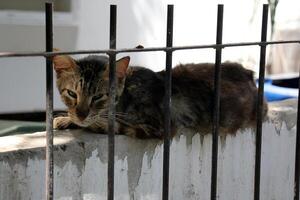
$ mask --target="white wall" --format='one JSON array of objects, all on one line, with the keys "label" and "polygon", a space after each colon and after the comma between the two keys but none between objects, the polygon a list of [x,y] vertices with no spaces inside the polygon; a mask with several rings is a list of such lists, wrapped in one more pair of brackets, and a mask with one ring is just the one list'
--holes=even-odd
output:
[{"label": "white wall", "polygon": [[[75,200],[79,199],[92,200],[99,200],[106,199],[107,185],[107,135],[88,133],[81,130],[55,131],[54,166],[54,195],[56,200]],[[261,175],[261,199],[268,200],[293,200],[293,194],[296,135],[296,101],[287,101],[271,107],[270,119],[263,125]],[[21,135],[1,137],[0,144],[0,200],[18,199],[27,200],[39,200],[44,198],[45,194],[45,133],[34,133]],[[143,140],[135,139],[125,136],[116,136],[115,141],[115,200],[127,200],[131,199],[144,200],[160,199],[161,195],[162,181],[163,146],[160,140]],[[211,165],[211,134],[201,135],[190,130],[180,130],[183,135],[174,137],[171,143],[170,154],[170,200],[208,200],[210,195]],[[225,136],[219,138],[218,174],[218,200],[252,200],[254,191],[255,136],[252,130],[249,129]]]},{"label": "white wall", "polygon": [[[166,34],[166,12],[168,3],[175,3],[174,18],[174,45],[184,45],[211,44],[215,42],[217,3],[224,3],[224,33],[223,42],[259,41],[260,35],[262,4],[264,0],[247,1],[233,0],[217,0],[207,1],[191,0],[187,1],[173,0],[166,1],[156,0],[129,0],[125,1],[93,0],[73,0],[73,12],[69,17],[57,16],[54,20],[54,46],[63,50],[96,49],[107,49],[109,34],[109,4],[118,4],[117,48],[131,48],[140,44],[145,47],[164,46]],[[6,112],[21,111],[44,110],[45,100],[45,75],[43,58],[8,58],[0,60],[1,71],[0,76],[0,113]],[[0,20],[0,51],[37,51],[44,50],[44,14],[26,18],[24,12],[21,19],[11,20],[11,16]],[[226,48],[223,52],[223,60],[241,61],[252,69],[257,70],[256,64],[259,54],[259,47],[241,47],[236,49]],[[164,69],[165,57],[164,52],[140,53],[130,54],[132,64],[146,66],[156,71]],[[214,62],[214,50],[192,50],[188,51],[175,52],[173,58],[173,64],[192,62]],[[286,13],[296,13],[300,5],[297,0],[292,4],[282,4],[279,14]],[[54,104],[56,108],[63,108],[62,104],[56,92]]]}]

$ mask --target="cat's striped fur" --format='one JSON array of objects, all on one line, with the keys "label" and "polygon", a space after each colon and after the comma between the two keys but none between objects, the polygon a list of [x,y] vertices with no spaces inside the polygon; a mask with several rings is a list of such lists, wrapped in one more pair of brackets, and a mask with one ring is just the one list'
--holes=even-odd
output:
[{"label": "cat's striped fur", "polygon": [[[88,128],[96,132],[103,133],[107,133],[108,103],[108,58],[104,56],[89,56],[79,60],[75,60],[68,56],[55,56],[53,59],[57,77],[57,85],[63,101],[68,106],[68,116],[62,117],[58,117],[54,119],[54,127],[60,129],[68,128],[72,124]],[[164,88],[164,80],[165,72],[154,72],[148,69],[141,67],[128,67],[129,61],[129,57],[124,57],[116,62],[117,80],[116,133],[128,135],[140,138],[151,138],[155,137],[159,138],[163,138],[163,126],[164,114],[163,110]],[[205,63],[203,64],[191,64],[179,65],[172,70],[172,103],[171,110],[172,134],[175,134],[177,128],[182,126],[200,131],[207,132],[211,130],[213,102],[213,80],[214,64]],[[221,67],[221,75],[222,73],[220,104],[220,125],[222,133],[234,133],[237,129],[248,127],[254,125],[256,117],[256,103],[257,89],[253,80],[253,71],[247,70],[237,63],[224,63]],[[266,115],[268,105],[264,102],[264,115]]]}]

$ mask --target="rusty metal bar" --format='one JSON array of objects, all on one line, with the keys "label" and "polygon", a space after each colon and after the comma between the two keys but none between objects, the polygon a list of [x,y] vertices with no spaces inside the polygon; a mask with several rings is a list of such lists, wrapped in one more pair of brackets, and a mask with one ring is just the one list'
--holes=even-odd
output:
[{"label": "rusty metal bar", "polygon": [[[109,102],[108,125],[108,168],[107,195],[107,199],[109,200],[113,200],[114,198],[114,166],[115,144],[115,108],[116,86],[116,79],[115,75],[116,71],[116,55],[114,52],[109,54]],[[110,44],[109,42],[110,49],[115,49],[116,47],[116,34],[117,12],[117,6],[115,5],[111,5],[110,8]]]},{"label": "rusty metal bar", "polygon": [[45,56],[47,57],[57,55],[65,55],[88,54],[102,54],[100,53],[106,54],[115,53],[138,52],[142,52],[165,51],[171,51],[169,50],[175,51],[184,50],[197,49],[222,48],[226,48],[242,46],[268,45],[284,44],[288,44],[299,43],[300,45],[300,40],[288,40],[286,41],[278,41],[260,42],[256,42],[234,43],[220,44],[198,45],[185,46],[165,47],[152,47],[140,49],[134,48],[117,49],[95,50],[88,50],[68,51],[46,52],[0,52],[0,58],[3,57],[32,57]]},{"label": "rusty metal bar", "polygon": [[[53,122],[53,66],[52,59],[46,57],[46,200],[52,200],[53,198],[54,181],[53,178]],[[46,3],[45,5],[46,35],[46,51],[50,53],[53,49],[53,3]]]},{"label": "rusty metal bar", "polygon": [[[259,200],[260,198],[260,186],[261,164],[261,155],[262,133],[262,128],[263,112],[264,90],[265,71],[266,49],[266,45],[261,45],[260,50],[260,59],[259,80],[258,97],[257,104],[257,117],[256,138],[256,143],[255,164],[255,172],[254,193],[254,200]],[[261,34],[261,42],[265,42],[267,37],[268,14],[268,4],[264,4],[263,7],[262,25]]]},{"label": "rusty metal bar", "polygon": [[[171,90],[172,84],[171,86],[172,78],[171,74],[172,70],[172,51],[166,51],[166,66],[165,87],[164,110],[165,117],[164,118],[164,144],[163,146],[164,150],[163,157],[163,178],[162,199],[164,200],[168,200],[169,198],[169,172],[170,152],[171,120]],[[173,43],[173,20],[174,6],[172,5],[168,5],[167,16],[167,23],[166,46],[168,47],[172,47]]]},{"label": "rusty metal bar", "polygon": [[300,164],[300,68],[299,70],[299,74],[298,91],[298,99],[297,116],[297,122],[296,139],[296,145],[295,150],[296,148],[295,161],[295,166],[294,189],[294,200],[299,200],[299,188]]},{"label": "rusty metal bar", "polygon": [[[216,200],[217,198],[217,179],[218,157],[218,143],[219,127],[219,123],[220,101],[220,89],[221,73],[221,69],[222,49],[220,48],[216,48],[215,63],[214,85],[214,100],[213,115],[212,136],[212,160],[211,181],[211,200]],[[222,5],[218,5],[217,21],[217,25],[216,44],[222,44],[223,21],[223,7],[225,7],[221,4]]]}]

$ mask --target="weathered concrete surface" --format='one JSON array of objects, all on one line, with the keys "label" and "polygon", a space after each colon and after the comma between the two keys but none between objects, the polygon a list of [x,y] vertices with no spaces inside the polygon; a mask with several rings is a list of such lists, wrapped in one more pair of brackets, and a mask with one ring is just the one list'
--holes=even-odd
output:
[{"label": "weathered concrete surface", "polygon": [[[55,149],[54,153],[55,163],[54,181],[55,199],[64,200],[76,200],[83,199],[90,200],[106,199],[107,179],[107,136],[103,135],[88,133],[81,130],[55,131]],[[270,118],[263,126],[261,193],[261,199],[270,200],[286,200],[293,199],[293,191],[296,120],[296,101],[286,101],[271,105]],[[45,140],[45,133],[37,133],[33,134],[0,137],[0,200],[39,200],[44,199],[45,185],[45,154],[44,150]],[[124,136],[116,136],[115,174],[115,199],[124,200],[128,199],[147,200],[160,199],[161,195],[162,175],[162,142],[157,140],[142,140],[134,139]],[[208,200],[210,191],[211,153],[211,135],[192,134],[191,131],[181,130],[183,134],[173,139],[171,147],[170,178],[170,199],[179,200],[187,199]],[[220,138],[219,143],[218,188],[219,199],[226,200],[253,200],[255,139],[255,135],[252,130],[239,131],[236,135],[230,135]]]}]

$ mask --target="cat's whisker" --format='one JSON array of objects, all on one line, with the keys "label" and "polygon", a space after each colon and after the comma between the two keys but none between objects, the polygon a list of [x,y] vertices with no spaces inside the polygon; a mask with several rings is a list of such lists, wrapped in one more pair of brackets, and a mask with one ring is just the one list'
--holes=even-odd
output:
[{"label": "cat's whisker", "polygon": [[128,115],[128,113],[120,112],[116,112],[116,114],[121,115],[126,115],[124,116]]},{"label": "cat's whisker", "polygon": [[[127,116],[128,114],[129,113],[118,112],[114,113],[119,116]],[[98,114],[101,116],[108,116],[108,113],[103,113],[105,114]]]},{"label": "cat's whisker", "polygon": [[[116,121],[120,122],[121,123],[131,127],[133,127],[135,126],[124,119],[119,118],[116,114]],[[103,114],[100,116],[104,119],[108,120],[108,114],[105,115]]]},{"label": "cat's whisker", "polygon": [[116,120],[119,122],[131,127],[133,127],[135,126],[131,123],[130,123],[127,121],[116,117]]},{"label": "cat's whisker", "polygon": [[[114,116],[122,117],[126,117],[127,115],[114,114],[116,115]],[[108,117],[110,115],[106,114],[104,115],[97,115],[100,117]]]}]

